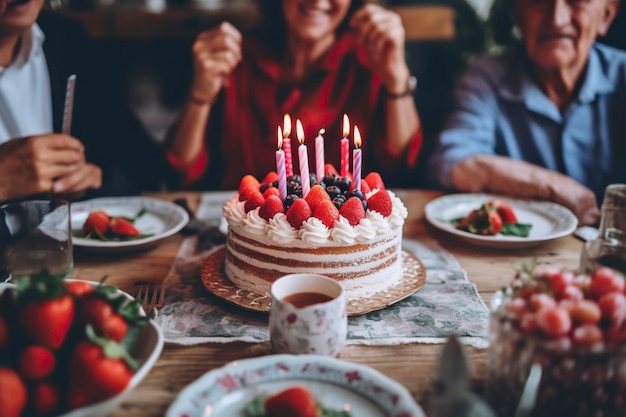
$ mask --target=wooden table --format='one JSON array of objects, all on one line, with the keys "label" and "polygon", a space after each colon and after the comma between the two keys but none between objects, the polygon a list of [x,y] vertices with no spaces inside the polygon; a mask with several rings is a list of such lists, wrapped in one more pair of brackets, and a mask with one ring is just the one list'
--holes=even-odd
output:
[{"label": "wooden table", "polygon": [[[529,249],[509,251],[476,248],[429,226],[424,219],[424,207],[427,202],[440,195],[440,192],[412,190],[404,201],[409,211],[409,216],[404,227],[404,236],[415,239],[433,238],[456,257],[471,281],[476,284],[483,299],[488,302],[491,294],[512,279],[515,268],[535,257],[541,262],[571,269],[578,265],[582,243],[573,237],[566,237]],[[192,346],[166,345],[157,363],[141,384],[132,393],[129,399],[110,416],[141,417],[162,416],[181,390],[204,373],[234,360],[261,356],[271,354],[271,346],[267,343],[243,343],[217,344],[210,343]],[[341,351],[340,359],[367,365],[374,368],[405,386],[424,409],[428,411],[433,373],[442,345],[414,344],[392,346],[347,346]],[[178,250],[183,237],[176,235],[149,251],[121,256],[100,256],[75,253],[75,277],[97,280],[104,275],[109,275],[108,282],[128,291],[132,290],[132,282],[143,279],[162,279],[166,276]],[[467,348],[473,367],[473,375],[478,387],[485,374],[486,350]],[[197,206],[199,194],[181,194],[187,196],[193,208]],[[156,195],[170,200],[182,195],[178,194]]]}]

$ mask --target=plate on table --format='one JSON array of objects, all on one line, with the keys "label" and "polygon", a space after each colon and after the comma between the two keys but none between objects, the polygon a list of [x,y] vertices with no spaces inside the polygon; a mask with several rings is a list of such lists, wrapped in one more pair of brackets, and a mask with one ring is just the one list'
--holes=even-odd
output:
[{"label": "plate on table", "polygon": [[339,410],[349,410],[352,417],[424,417],[423,411],[415,402],[409,392],[397,382],[368,367],[328,357],[315,355],[270,355],[261,357],[232,362],[221,368],[208,372],[184,389],[167,411],[166,417],[246,417],[244,407],[258,395],[270,395],[295,385],[304,386],[310,389],[319,403],[328,409]]},{"label": "plate on table", "polygon": [[[347,299],[346,303],[348,316],[355,316],[385,308],[413,294],[423,287],[426,281],[426,269],[420,260],[414,255],[405,250],[401,253],[403,273],[401,279],[391,287],[367,297],[356,299]],[[224,265],[227,247],[223,246],[210,254],[205,261],[201,273],[202,284],[212,293],[223,300],[248,310],[259,312],[269,312],[271,300],[270,296],[255,293],[251,291],[238,288],[226,275]]]},{"label": "plate on table", "polygon": [[[434,226],[469,242],[479,246],[508,249],[529,247],[547,241],[570,235],[576,229],[578,222],[576,216],[568,209],[558,204],[552,202],[509,198],[500,196],[484,194],[452,194],[437,198],[428,203],[425,208],[426,219]],[[478,209],[482,204],[494,199],[497,199],[512,206],[519,223],[533,224],[528,237],[506,236],[500,234],[493,236],[478,235],[458,229],[452,224],[452,220],[466,216],[471,210]]]},{"label": "plate on table", "polygon": [[145,212],[133,223],[136,228],[144,237],[122,241],[105,241],[74,236],[72,240],[74,246],[92,251],[105,252],[121,252],[145,248],[155,244],[179,231],[187,224],[189,217],[184,209],[173,203],[160,199],[136,196],[127,197],[106,197],[71,203],[71,220],[73,232],[82,230],[83,224],[92,210],[101,210],[111,217],[124,217],[133,218],[144,209]]}]

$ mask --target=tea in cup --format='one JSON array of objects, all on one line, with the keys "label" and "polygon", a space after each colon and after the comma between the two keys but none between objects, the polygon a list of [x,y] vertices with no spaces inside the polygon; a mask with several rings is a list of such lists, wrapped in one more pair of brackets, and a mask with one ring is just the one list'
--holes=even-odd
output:
[{"label": "tea in cup", "polygon": [[269,322],[271,343],[275,353],[306,354],[316,354],[334,356],[338,355],[345,342],[347,330],[347,317],[346,306],[343,289],[339,283],[325,276],[313,274],[293,274],[282,277],[273,283],[271,289],[272,301],[271,301]]}]

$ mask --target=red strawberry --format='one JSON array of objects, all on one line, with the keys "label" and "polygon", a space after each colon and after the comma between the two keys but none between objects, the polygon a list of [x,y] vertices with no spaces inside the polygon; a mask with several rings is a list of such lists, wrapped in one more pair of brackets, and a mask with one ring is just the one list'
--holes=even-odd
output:
[{"label": "red strawberry", "polygon": [[27,399],[27,390],[25,384],[17,373],[11,369],[0,367],[0,416],[7,417],[18,417],[26,405]]},{"label": "red strawberry", "polygon": [[317,405],[315,399],[312,394],[307,388],[300,386],[293,386],[271,396],[264,403],[266,415],[274,417],[317,417]]},{"label": "red strawberry", "polygon": [[90,293],[94,290],[94,286],[87,281],[74,281],[72,282],[65,282],[65,287],[69,293],[77,297],[80,297],[86,294]]},{"label": "red strawberry", "polygon": [[339,173],[338,172],[332,164],[325,164],[324,169],[325,176],[326,175],[330,173],[334,174],[339,177]]},{"label": "red strawberry", "polygon": [[103,236],[107,231],[109,224],[110,217],[104,212],[100,210],[96,210],[89,213],[88,217],[83,225],[83,230],[85,234],[95,234],[99,236]]},{"label": "red strawberry", "polygon": [[321,220],[324,225],[330,229],[334,226],[334,222],[339,219],[339,212],[333,203],[329,200],[322,200],[313,212],[313,216]]},{"label": "red strawberry", "polygon": [[250,175],[246,175],[241,179],[240,184],[238,190],[240,194],[244,188],[247,188],[251,186],[256,187],[260,187],[260,183],[258,181],[254,176]]},{"label": "red strawberry", "polygon": [[257,192],[260,192],[260,184],[256,178],[251,175],[247,175],[242,178],[238,189],[239,195],[239,201],[245,201],[249,199],[251,195]]},{"label": "red strawberry", "polygon": [[365,213],[361,199],[359,197],[353,196],[348,199],[343,205],[339,211],[340,215],[347,219],[351,226],[354,226],[360,223],[361,219],[365,218]]},{"label": "red strawberry", "polygon": [[53,415],[53,413],[59,404],[59,394],[58,389],[53,384],[43,382],[36,385],[32,390],[31,402],[32,402],[34,408],[38,415]]},{"label": "red strawberry", "polygon": [[275,182],[278,181],[278,174],[274,171],[270,171],[261,182],[261,184],[270,184]]},{"label": "red strawberry", "polygon": [[246,213],[256,208],[261,206],[265,201],[265,199],[262,194],[258,191],[256,192],[251,194],[247,200],[246,201],[244,206]]},{"label": "red strawberry", "polygon": [[124,348],[114,342],[99,341],[97,344],[85,339],[76,346],[70,357],[70,367],[68,401],[70,407],[77,408],[94,403],[117,394],[125,389],[133,375],[133,371],[122,358],[124,353]]},{"label": "red strawberry", "polygon": [[305,199],[311,208],[314,213],[318,205],[324,201],[331,201],[330,196],[322,186],[316,183],[310,190]]},{"label": "red strawberry", "polygon": [[369,210],[378,212],[385,217],[389,216],[392,211],[392,202],[388,192],[383,189],[377,192],[371,196],[367,201]]},{"label": "red strawberry", "polygon": [[278,213],[284,213],[284,206],[282,202],[278,196],[270,195],[261,206],[259,212],[260,217],[264,219],[270,221],[268,220],[272,218]]},{"label": "red strawberry", "polygon": [[266,200],[269,196],[273,195],[279,197],[280,195],[278,188],[274,187],[268,187],[262,195]]},{"label": "red strawberry", "polygon": [[517,223],[518,221],[517,217],[514,212],[513,208],[510,205],[499,200],[493,200],[486,203],[488,208],[496,210],[502,219],[503,223]]},{"label": "red strawberry", "polygon": [[110,229],[113,234],[119,236],[139,236],[140,232],[136,229],[132,223],[126,219],[122,218],[113,218],[110,222]]},{"label": "red strawberry", "polygon": [[75,310],[74,302],[71,296],[67,295],[62,295],[61,297],[42,300],[32,300],[20,306],[18,310],[18,321],[25,333],[33,339],[33,341],[55,351],[61,346],[67,334],[73,319]]},{"label": "red strawberry", "polygon": [[26,379],[33,381],[41,380],[47,377],[53,370],[56,364],[54,355],[50,350],[42,346],[35,345],[31,345],[20,351],[19,362],[19,370],[21,375]]},{"label": "red strawberry", "polygon": [[300,198],[295,200],[289,208],[286,213],[287,220],[293,228],[300,228],[303,222],[310,218],[312,213],[311,209],[309,205],[305,199]]},{"label": "red strawberry", "polygon": [[368,185],[371,190],[373,190],[377,188],[380,190],[385,190],[384,182],[383,181],[379,173],[375,172],[370,172],[364,179],[364,180]]}]

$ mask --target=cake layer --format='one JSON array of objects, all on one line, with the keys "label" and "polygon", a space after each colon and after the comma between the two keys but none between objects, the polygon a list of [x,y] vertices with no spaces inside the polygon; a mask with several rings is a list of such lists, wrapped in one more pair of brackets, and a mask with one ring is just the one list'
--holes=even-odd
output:
[{"label": "cake layer", "polygon": [[287,250],[282,247],[264,244],[230,229],[227,242],[227,255],[225,263],[226,274],[232,282],[240,288],[260,294],[269,295],[271,284],[283,275],[294,273],[314,273],[324,275],[336,280],[344,287],[347,299],[361,298],[383,290],[399,281],[402,275],[401,250],[401,233],[392,233],[374,240],[369,244],[361,244],[310,249],[298,248]]}]

